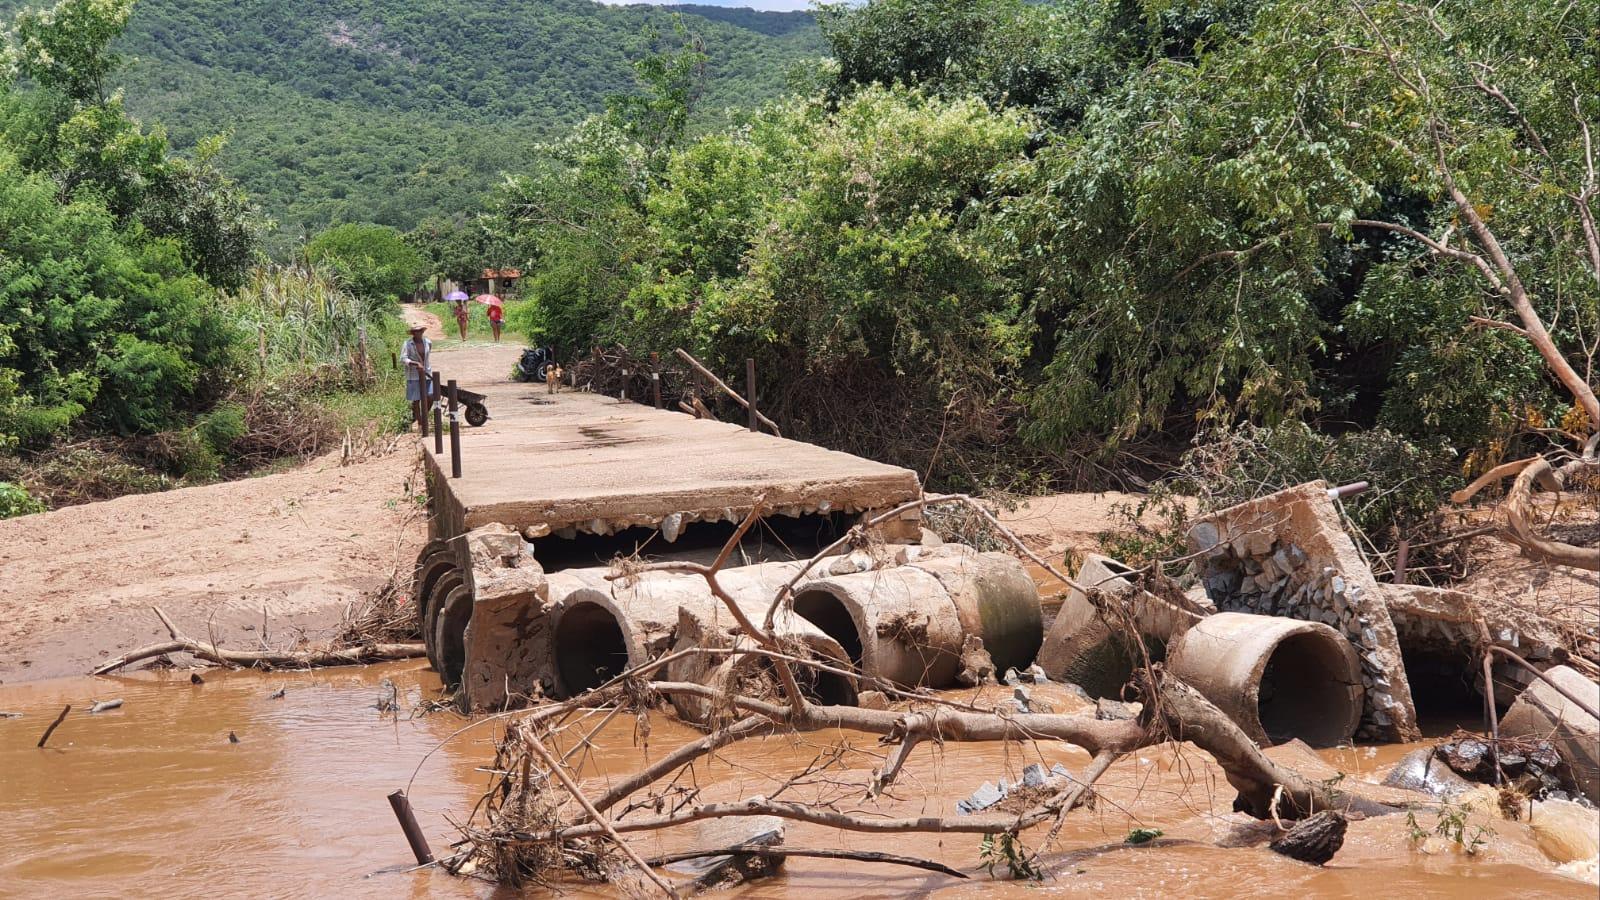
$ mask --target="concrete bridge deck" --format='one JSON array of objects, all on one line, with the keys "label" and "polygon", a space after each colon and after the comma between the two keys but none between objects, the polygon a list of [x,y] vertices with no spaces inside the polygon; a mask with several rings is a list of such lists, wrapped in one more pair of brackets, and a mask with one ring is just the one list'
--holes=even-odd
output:
[{"label": "concrete bridge deck", "polygon": [[917,498],[921,486],[915,472],[728,424],[588,393],[565,390],[551,396],[543,385],[503,382],[460,386],[486,395],[491,418],[484,427],[461,426],[462,478],[451,478],[448,434],[443,454],[435,452],[432,436],[423,442],[435,512],[435,537],[448,537],[497,521],[532,536],[578,532],[607,534],[632,526],[657,527],[674,515],[670,529],[695,522],[742,518],[760,498],[773,514],[854,513],[890,507]]}]

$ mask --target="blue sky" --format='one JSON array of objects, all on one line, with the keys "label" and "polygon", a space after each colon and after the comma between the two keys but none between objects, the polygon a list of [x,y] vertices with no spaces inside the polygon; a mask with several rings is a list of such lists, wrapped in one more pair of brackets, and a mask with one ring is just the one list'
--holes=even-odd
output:
[{"label": "blue sky", "polygon": [[[728,7],[741,7],[772,11],[796,11],[809,9],[810,5],[809,0],[689,0],[701,5]],[[599,0],[602,2],[617,5],[645,2],[657,5],[669,5],[686,0]]]}]

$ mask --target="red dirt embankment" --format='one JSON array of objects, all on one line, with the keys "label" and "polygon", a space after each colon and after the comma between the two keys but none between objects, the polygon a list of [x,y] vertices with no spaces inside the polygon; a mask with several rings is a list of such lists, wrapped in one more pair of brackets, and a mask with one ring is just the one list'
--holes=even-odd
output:
[{"label": "red dirt embankment", "polygon": [[84,673],[106,654],[167,638],[150,607],[159,605],[187,635],[239,649],[258,647],[263,635],[276,646],[290,645],[301,634],[320,638],[338,623],[345,608],[381,586],[396,571],[407,574],[424,535],[424,514],[408,493],[419,488],[414,447],[404,440],[396,450],[342,467],[336,455],[283,474],[94,503],[0,522],[0,574],[5,611],[0,623],[0,681],[10,682]]}]

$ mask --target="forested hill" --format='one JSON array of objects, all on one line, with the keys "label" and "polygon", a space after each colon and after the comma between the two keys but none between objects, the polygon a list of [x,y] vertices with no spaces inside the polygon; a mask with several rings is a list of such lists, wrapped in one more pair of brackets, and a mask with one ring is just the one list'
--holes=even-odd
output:
[{"label": "forested hill", "polygon": [[[220,163],[281,226],[275,243],[284,244],[335,221],[370,221],[407,227],[423,217],[476,207],[475,199],[503,170],[523,167],[529,145],[558,134],[604,105],[605,96],[633,88],[632,61],[649,51],[649,27],[672,44],[674,11],[704,41],[710,61],[699,116],[713,120],[723,108],[751,106],[778,93],[795,63],[826,53],[811,15],[695,7],[604,6],[583,0],[140,0],[119,49],[129,63],[115,80],[125,87],[129,111],[146,122],[161,123],[179,149],[219,132],[229,135]],[[26,4],[15,0],[0,0],[7,15]]]}]

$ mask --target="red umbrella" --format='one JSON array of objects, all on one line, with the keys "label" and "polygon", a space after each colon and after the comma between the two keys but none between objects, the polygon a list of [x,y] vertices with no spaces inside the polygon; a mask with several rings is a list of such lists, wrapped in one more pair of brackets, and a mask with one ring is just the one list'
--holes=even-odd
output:
[{"label": "red umbrella", "polygon": [[497,296],[490,294],[482,294],[473,298],[476,302],[490,306],[503,306],[503,300]]}]

